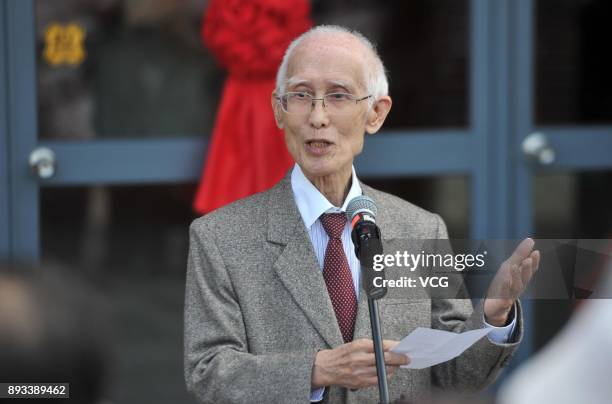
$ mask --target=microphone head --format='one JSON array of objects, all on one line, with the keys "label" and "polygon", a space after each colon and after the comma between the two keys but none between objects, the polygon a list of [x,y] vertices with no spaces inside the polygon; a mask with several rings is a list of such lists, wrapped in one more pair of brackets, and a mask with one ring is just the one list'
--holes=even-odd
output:
[{"label": "microphone head", "polygon": [[354,198],[350,201],[347,207],[347,212],[346,212],[349,223],[358,213],[366,213],[370,215],[375,219],[377,212],[377,207],[375,202],[371,198],[362,195]]}]

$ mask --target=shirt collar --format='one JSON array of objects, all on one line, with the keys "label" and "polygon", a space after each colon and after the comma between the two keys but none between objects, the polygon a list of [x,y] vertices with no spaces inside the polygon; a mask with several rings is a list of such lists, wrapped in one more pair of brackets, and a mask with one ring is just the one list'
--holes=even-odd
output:
[{"label": "shirt collar", "polygon": [[309,229],[323,213],[342,212],[346,212],[347,205],[354,197],[362,195],[362,190],[355,172],[354,165],[352,168],[352,176],[351,187],[343,204],[340,208],[333,206],[327,199],[305,176],[298,164],[295,164],[291,174],[291,185],[294,197],[299,211],[306,228]]}]

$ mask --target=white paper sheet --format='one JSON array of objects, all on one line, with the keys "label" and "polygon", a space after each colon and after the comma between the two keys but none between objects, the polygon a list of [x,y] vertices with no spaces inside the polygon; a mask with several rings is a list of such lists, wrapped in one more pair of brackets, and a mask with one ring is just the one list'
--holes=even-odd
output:
[{"label": "white paper sheet", "polygon": [[421,369],[429,367],[452,359],[458,356],[475,343],[490,332],[492,328],[486,328],[468,331],[459,334],[451,332],[427,328],[419,327],[403,339],[391,352],[404,353],[409,356],[411,361],[408,365],[402,366],[402,368]]}]

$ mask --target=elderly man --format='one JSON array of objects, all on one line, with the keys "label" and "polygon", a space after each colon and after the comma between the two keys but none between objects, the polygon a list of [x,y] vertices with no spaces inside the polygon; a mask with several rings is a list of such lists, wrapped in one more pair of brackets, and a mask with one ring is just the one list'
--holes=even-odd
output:
[{"label": "elderly man", "polygon": [[[287,146],[297,165],[275,188],[237,202],[193,221],[186,288],[185,327],[185,375],[188,388],[204,403],[301,403],[310,401],[339,402],[378,402],[376,370],[365,293],[359,291],[360,266],[354,252],[344,213],[350,199],[362,194],[370,197],[379,205],[377,221],[385,238],[447,239],[446,227],[440,217],[359,182],[352,161],[363,149],[365,133],[374,134],[380,129],[392,105],[383,65],[371,43],[361,35],[336,26],[319,26],[300,36],[289,47],[280,66],[272,102],[277,123],[284,131]],[[538,263],[539,255],[529,238],[522,243],[498,273],[490,288],[506,298],[488,299],[473,309],[469,300],[421,300],[382,299],[380,305],[390,397],[413,399],[425,396],[434,387],[472,392],[492,382],[522,337],[521,311],[517,299]],[[456,359],[424,370],[397,370],[410,359],[389,351],[403,336],[419,325],[458,332],[487,326],[495,330]]]}]

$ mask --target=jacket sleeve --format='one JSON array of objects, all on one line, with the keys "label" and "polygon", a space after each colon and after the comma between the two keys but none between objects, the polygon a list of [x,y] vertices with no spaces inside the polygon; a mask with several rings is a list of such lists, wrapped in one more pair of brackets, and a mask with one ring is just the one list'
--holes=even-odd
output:
[{"label": "jacket sleeve", "polygon": [[195,220],[190,229],[190,242],[186,284],[184,323],[185,377],[188,390],[195,394],[200,403],[309,402],[310,394],[311,372],[316,351],[259,355],[249,353],[248,339],[239,300],[233,289],[231,277],[224,264],[221,252],[216,244],[213,233],[204,219]]},{"label": "jacket sleeve", "polygon": [[[494,343],[488,337],[484,337],[458,357],[453,360],[432,367],[432,381],[435,386],[447,390],[455,390],[465,392],[473,392],[483,389],[494,381],[517,348],[523,336],[523,322],[520,302],[517,301],[517,323],[513,334],[507,343]],[[463,299],[432,299],[432,328],[445,330],[459,333],[470,330],[484,328],[484,299],[478,301],[474,308],[469,298]],[[438,220],[437,240],[448,239],[446,227],[441,218],[436,215]]]}]

